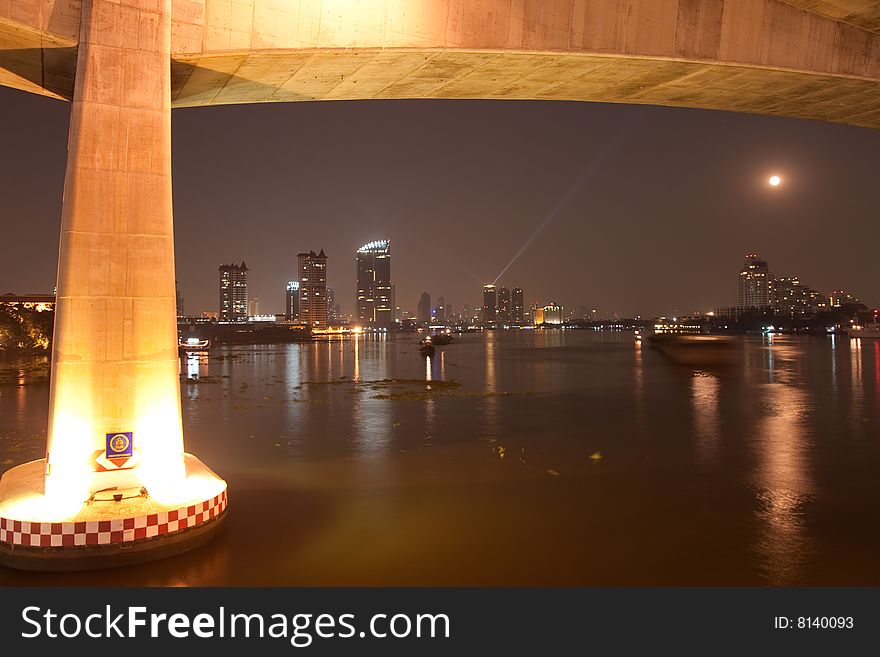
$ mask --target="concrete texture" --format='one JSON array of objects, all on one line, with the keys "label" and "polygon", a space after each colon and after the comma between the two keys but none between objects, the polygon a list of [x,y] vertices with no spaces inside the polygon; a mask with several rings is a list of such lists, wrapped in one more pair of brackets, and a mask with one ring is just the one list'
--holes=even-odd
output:
[{"label": "concrete texture", "polygon": [[[183,475],[183,447],[180,409],[171,182],[170,81],[170,0],[84,0],[70,126],[62,218],[50,402],[47,492],[56,484],[67,495],[78,495],[113,486],[145,485],[152,495]],[[91,459],[105,450],[105,433],[134,431],[135,469],[95,472]]]},{"label": "concrete texture", "polygon": [[[232,103],[381,98],[480,98],[603,101],[722,109],[818,119],[869,127],[880,127],[880,0],[172,0],[172,103],[175,108]],[[0,0],[0,84],[63,98],[72,98],[80,1],[71,0]],[[107,17],[104,30],[124,18]]]}]

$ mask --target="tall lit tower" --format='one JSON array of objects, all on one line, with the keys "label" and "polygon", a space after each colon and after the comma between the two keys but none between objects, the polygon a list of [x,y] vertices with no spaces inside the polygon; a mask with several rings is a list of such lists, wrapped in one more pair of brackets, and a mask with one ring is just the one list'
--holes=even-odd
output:
[{"label": "tall lit tower", "polygon": [[219,315],[221,321],[246,321],[248,314],[247,276],[248,269],[243,261],[240,265],[232,264],[220,266],[220,302]]},{"label": "tall lit tower", "polygon": [[294,321],[298,319],[299,313],[299,291],[300,285],[299,281],[289,281],[286,286],[286,294],[285,315],[286,321]]},{"label": "tall lit tower", "polygon": [[500,287],[497,292],[497,321],[504,323],[509,323],[511,320],[511,298],[510,289],[506,287]]},{"label": "tall lit tower", "polygon": [[485,285],[483,288],[483,295],[482,318],[483,322],[495,322],[497,315],[497,294],[495,285]]},{"label": "tall lit tower", "polygon": [[431,298],[429,293],[423,292],[420,297],[417,307],[417,311],[416,313],[417,319],[420,323],[427,324],[431,322]]},{"label": "tall lit tower", "polygon": [[738,282],[738,306],[742,308],[764,308],[770,306],[772,295],[772,281],[767,262],[761,259],[755,254],[748,254],[739,275]]},{"label": "tall lit tower", "polygon": [[298,253],[299,291],[300,295],[299,302],[300,320],[312,329],[326,329],[328,321],[326,273],[327,257],[322,249],[317,255],[314,251]]},{"label": "tall lit tower", "polygon": [[525,318],[524,311],[523,290],[519,287],[514,287],[512,291],[512,303],[511,301],[512,322],[516,324],[522,324]]},{"label": "tall lit tower", "polygon": [[385,239],[367,243],[357,250],[356,257],[357,294],[356,303],[357,320],[362,326],[380,329],[390,329],[393,321],[390,240]]}]

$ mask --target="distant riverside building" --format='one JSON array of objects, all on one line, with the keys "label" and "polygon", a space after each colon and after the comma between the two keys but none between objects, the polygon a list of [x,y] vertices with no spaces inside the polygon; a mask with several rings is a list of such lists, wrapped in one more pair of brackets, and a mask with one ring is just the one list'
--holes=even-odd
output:
[{"label": "distant riverside building", "polygon": [[495,285],[484,285],[483,291],[482,321],[489,323],[496,321],[497,315],[497,293]]},{"label": "distant riverside building", "polygon": [[439,296],[437,302],[436,312],[434,313],[436,321],[442,322],[446,320],[446,305],[444,296]]},{"label": "distant riverside building", "polygon": [[287,283],[286,288],[285,319],[288,321],[294,321],[298,320],[299,312],[299,289],[300,285],[299,281],[291,281]]},{"label": "distant riverside building", "polygon": [[314,329],[326,329],[328,324],[327,292],[326,277],[327,257],[323,249],[319,253],[311,252],[302,252],[298,254],[299,291],[299,320]]},{"label": "distant riverside building", "polygon": [[497,320],[502,323],[510,323],[512,315],[511,310],[511,297],[509,288],[505,287],[502,287],[497,290]]},{"label": "distant riverside building", "polygon": [[7,294],[0,296],[0,305],[13,310],[27,310],[37,312],[49,312],[54,311],[55,307],[56,299],[55,295],[16,295],[8,292]]},{"label": "distant riverside building", "polygon": [[843,290],[835,290],[830,295],[828,300],[830,307],[840,307],[844,305],[858,304],[861,302],[855,296]]},{"label": "distant riverside building", "polygon": [[356,273],[357,287],[356,310],[357,321],[363,326],[379,329],[389,329],[393,321],[390,240],[384,239],[367,243],[358,249],[356,255]]},{"label": "distant riverside building", "polygon": [[180,289],[178,281],[175,281],[176,305],[176,310],[178,318],[184,317],[184,301],[181,295]]},{"label": "distant riverside building", "polygon": [[797,276],[777,278],[772,285],[771,306],[774,312],[781,314],[788,314],[792,316],[813,316],[816,312],[826,309],[828,305],[828,299],[819,292],[802,284]]},{"label": "distant riverside building", "polygon": [[547,325],[561,325],[563,322],[563,307],[552,303],[544,306],[535,306],[532,311],[533,315],[533,324],[537,326],[542,324]]},{"label": "distant riverside building", "polygon": [[543,308],[536,305],[531,308],[532,325],[537,326],[543,324],[544,321]]},{"label": "distant riverside building", "polygon": [[334,325],[339,324],[342,320],[339,303],[338,305],[336,302],[335,292],[333,288],[328,287],[327,290],[328,325]]},{"label": "distant riverside building", "polygon": [[416,318],[419,323],[430,323],[431,317],[431,298],[429,293],[423,292],[418,303],[416,313]]},{"label": "distant riverside building", "polygon": [[248,312],[247,277],[248,269],[243,261],[240,265],[232,264],[220,266],[220,302],[219,315],[220,321],[246,321]]},{"label": "distant riverside building", "polygon": [[514,287],[512,291],[511,304],[511,319],[514,324],[521,324],[525,321],[523,289],[519,287]]},{"label": "distant riverside building", "polygon": [[261,314],[261,303],[259,298],[255,297],[250,299],[248,303],[248,317],[253,317]]},{"label": "distant riverside building", "polygon": [[551,325],[559,325],[563,323],[563,308],[556,304],[552,303],[547,305],[538,305],[532,306],[531,312],[532,318],[532,324],[537,326],[542,324]]},{"label": "distant riverside building", "polygon": [[738,282],[738,305],[742,308],[764,308],[771,305],[772,285],[772,280],[767,263],[755,254],[749,254],[740,272]]}]

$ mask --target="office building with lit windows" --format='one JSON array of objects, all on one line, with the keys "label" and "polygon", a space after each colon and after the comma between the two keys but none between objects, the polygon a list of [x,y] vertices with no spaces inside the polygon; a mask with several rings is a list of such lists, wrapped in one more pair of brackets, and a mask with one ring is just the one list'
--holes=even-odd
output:
[{"label": "office building with lit windows", "polygon": [[432,315],[431,302],[431,298],[429,292],[423,292],[420,297],[417,307],[416,315],[418,323],[425,324],[430,323]]},{"label": "office building with lit windows", "polygon": [[299,320],[312,329],[326,330],[328,322],[326,271],[327,265],[327,257],[323,249],[318,253],[310,251],[298,253],[299,294]]},{"label": "office building with lit windows", "polygon": [[247,321],[248,311],[247,276],[248,269],[243,261],[240,265],[232,264],[220,266],[220,298],[219,317],[220,321]]},{"label": "office building with lit windows", "polygon": [[773,281],[766,261],[762,260],[755,254],[748,254],[739,275],[738,282],[738,307],[743,308],[765,308],[771,305]]},{"label": "office building with lit windows", "polygon": [[514,287],[512,290],[511,303],[511,319],[514,324],[522,324],[525,320],[525,315],[523,295],[523,290],[519,287]]},{"label": "office building with lit windows", "polygon": [[497,293],[495,285],[484,285],[483,291],[482,321],[488,323],[495,322],[497,317]]},{"label": "office building with lit windows", "polygon": [[364,327],[387,330],[391,328],[393,319],[390,241],[386,239],[370,242],[360,247],[356,253],[356,280],[357,284],[356,307],[357,322]]},{"label": "office building with lit windows", "polygon": [[497,289],[497,321],[501,323],[507,324],[511,322],[512,315],[511,310],[511,296],[509,288],[505,287],[502,287]]},{"label": "office building with lit windows", "polygon": [[291,281],[287,283],[286,288],[285,320],[289,321],[297,321],[299,313],[299,291],[300,285],[299,281]]}]

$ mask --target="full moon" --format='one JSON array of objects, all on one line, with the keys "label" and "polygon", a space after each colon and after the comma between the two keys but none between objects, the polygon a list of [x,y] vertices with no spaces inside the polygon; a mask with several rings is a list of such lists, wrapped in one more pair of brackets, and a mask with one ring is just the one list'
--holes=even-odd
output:
[{"label": "full moon", "polygon": [[771,186],[776,187],[780,185],[782,181],[782,180],[779,175],[774,175],[770,177],[768,181]]}]

